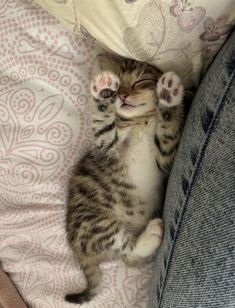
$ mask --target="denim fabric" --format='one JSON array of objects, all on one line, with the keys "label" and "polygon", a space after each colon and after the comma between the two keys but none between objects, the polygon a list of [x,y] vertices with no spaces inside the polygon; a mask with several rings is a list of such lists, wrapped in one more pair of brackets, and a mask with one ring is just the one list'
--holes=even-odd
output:
[{"label": "denim fabric", "polygon": [[156,308],[222,308],[235,307],[235,227],[234,223],[235,213],[235,33],[234,31],[209,69],[195,97],[187,119],[180,146],[169,180],[164,210],[165,232],[164,241],[156,256],[153,281],[149,307]]}]

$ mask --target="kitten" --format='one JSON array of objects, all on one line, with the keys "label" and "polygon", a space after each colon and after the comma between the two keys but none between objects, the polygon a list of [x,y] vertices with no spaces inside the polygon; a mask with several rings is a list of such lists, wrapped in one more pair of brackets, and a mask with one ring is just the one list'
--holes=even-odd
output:
[{"label": "kitten", "polygon": [[127,264],[135,265],[153,255],[160,244],[163,236],[163,221],[159,218],[154,218],[154,212],[160,209],[164,181],[169,172],[179,142],[183,119],[183,86],[178,76],[172,72],[162,73],[153,66],[132,60],[115,61],[107,57],[103,57],[101,63],[106,70],[99,73],[91,84],[91,93],[93,97],[93,128],[95,143],[93,147],[76,166],[69,187],[67,214],[66,220],[68,241],[87,278],[87,288],[83,292],[66,295],[65,299],[70,302],[81,303],[88,301],[97,293],[101,274],[99,265],[102,261],[121,257]]}]

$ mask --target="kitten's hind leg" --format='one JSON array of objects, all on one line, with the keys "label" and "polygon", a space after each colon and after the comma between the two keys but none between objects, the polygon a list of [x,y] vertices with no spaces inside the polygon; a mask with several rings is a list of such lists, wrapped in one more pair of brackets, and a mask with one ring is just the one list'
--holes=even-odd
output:
[{"label": "kitten's hind leg", "polygon": [[153,255],[154,253],[161,243],[163,239],[163,232],[164,234],[163,228],[164,228],[162,219],[158,218],[151,220],[148,224],[146,228],[140,235],[137,239],[135,244],[132,250],[131,251],[131,255],[136,256],[142,258],[147,258]]},{"label": "kitten's hind leg", "polygon": [[95,143],[98,148],[103,149],[109,149],[113,147],[116,143],[118,139],[117,135],[115,119],[116,117],[116,109],[114,104],[117,90],[119,86],[119,80],[117,76],[110,72],[106,71],[99,73],[91,83],[91,94],[94,99],[92,116],[93,120],[93,130],[95,139]]},{"label": "kitten's hind leg", "polygon": [[141,267],[146,264],[153,262],[154,258],[154,254],[148,257],[143,258],[134,256],[130,254],[121,257],[123,262],[129,267]]},{"label": "kitten's hind leg", "polygon": [[153,256],[151,256],[147,258],[143,258],[134,256],[130,254],[126,255],[121,257],[123,262],[129,267],[140,267],[147,263],[148,263],[152,262],[153,258]]},{"label": "kitten's hind leg", "polygon": [[145,230],[137,237],[135,237],[131,234],[127,235],[126,236],[122,244],[122,247],[120,253],[123,260],[128,266],[138,266],[151,260],[151,256],[153,256],[156,250],[162,242],[164,230],[163,232],[163,223],[162,219],[157,218],[150,221],[147,226]]}]

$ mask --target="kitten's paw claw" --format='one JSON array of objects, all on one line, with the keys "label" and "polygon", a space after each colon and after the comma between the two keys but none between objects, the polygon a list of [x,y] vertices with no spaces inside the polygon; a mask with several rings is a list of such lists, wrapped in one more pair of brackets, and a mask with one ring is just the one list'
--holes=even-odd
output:
[{"label": "kitten's paw claw", "polygon": [[163,74],[157,83],[157,94],[159,99],[159,103],[165,106],[170,107],[176,106],[182,102],[184,88],[178,75],[173,72],[168,72],[164,74]]},{"label": "kitten's paw claw", "polygon": [[97,100],[104,100],[113,96],[117,90],[119,86],[119,78],[115,75],[113,73],[106,71],[102,71],[104,72],[99,73],[91,83],[91,93],[93,97]]}]

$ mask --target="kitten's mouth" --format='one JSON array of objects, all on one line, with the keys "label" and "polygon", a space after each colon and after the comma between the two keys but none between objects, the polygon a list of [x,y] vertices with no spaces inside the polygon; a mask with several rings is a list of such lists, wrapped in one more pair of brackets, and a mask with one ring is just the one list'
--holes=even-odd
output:
[{"label": "kitten's mouth", "polygon": [[137,107],[137,106],[124,102],[123,104],[122,102],[121,108],[133,108]]},{"label": "kitten's mouth", "polygon": [[144,105],[146,104],[133,105],[129,103],[123,102],[121,106],[119,107],[125,109],[130,109],[139,107]]}]

